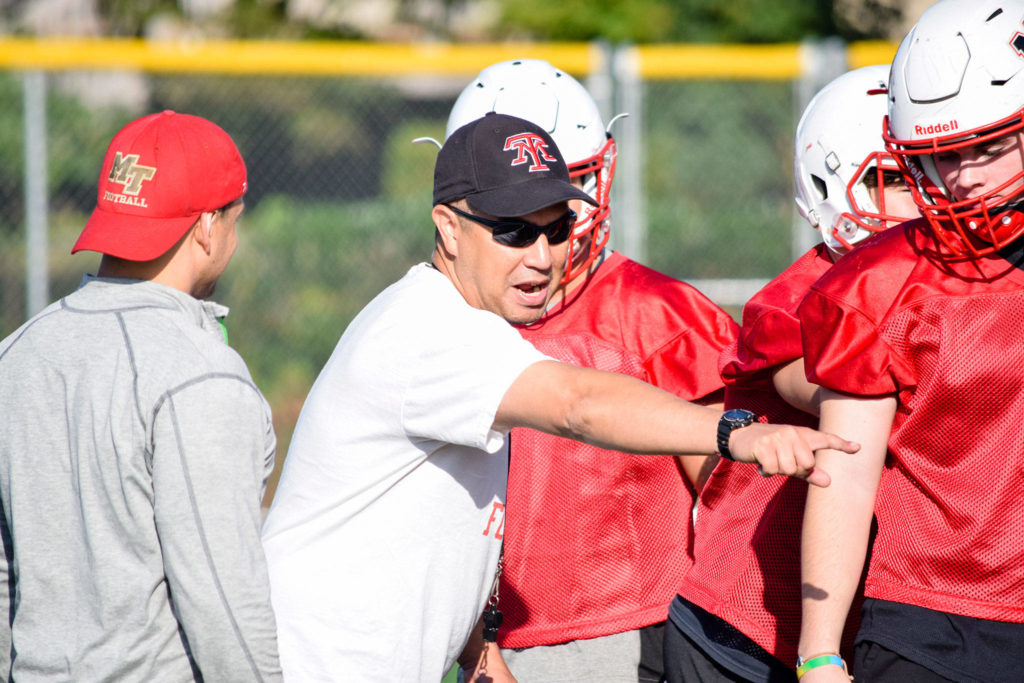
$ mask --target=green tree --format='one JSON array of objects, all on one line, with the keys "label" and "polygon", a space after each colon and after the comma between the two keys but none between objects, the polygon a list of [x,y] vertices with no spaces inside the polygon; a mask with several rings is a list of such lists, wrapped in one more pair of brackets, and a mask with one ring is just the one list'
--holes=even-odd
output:
[{"label": "green tree", "polygon": [[138,36],[143,35],[146,23],[155,16],[166,14],[181,15],[176,0],[98,0],[96,9],[104,21],[107,35],[116,36]]},{"label": "green tree", "polygon": [[676,21],[677,11],[672,4],[663,0],[565,0],[559,3],[546,0],[501,0],[503,10],[498,32],[510,31],[523,33],[539,39],[566,40],[587,40],[602,39],[614,42],[657,42],[672,39],[671,31]]},{"label": "green tree", "polygon": [[797,41],[809,36],[838,35],[848,39],[883,38],[901,17],[897,10],[876,0],[866,0],[865,9],[857,14],[869,14],[873,20],[852,22],[836,15],[836,0],[646,0],[564,0],[558,3],[547,0],[500,0],[502,16],[496,35],[521,34],[540,40],[581,40],[604,39],[613,42],[714,42],[767,43]]},{"label": "green tree", "polygon": [[716,42],[767,43],[796,41],[808,36],[836,35],[837,29],[833,16],[833,0],[805,0],[799,3],[788,0],[682,0],[673,4],[677,9],[676,22],[670,39],[683,42]]}]

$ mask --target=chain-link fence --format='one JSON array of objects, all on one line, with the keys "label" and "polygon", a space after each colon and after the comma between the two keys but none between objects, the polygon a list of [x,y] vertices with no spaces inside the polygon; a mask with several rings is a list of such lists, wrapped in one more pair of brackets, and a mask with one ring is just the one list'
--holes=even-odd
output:
[{"label": "chain-link fence", "polygon": [[[434,234],[429,215],[435,146],[410,142],[423,135],[442,139],[448,112],[462,86],[490,60],[467,66],[465,75],[416,73],[389,77],[172,74],[135,71],[0,72],[0,338],[14,331],[44,299],[56,299],[75,288],[83,273],[96,271],[98,255],[68,253],[94,204],[97,177],[107,142],[122,125],[143,114],[168,108],[211,118],[233,136],[247,163],[250,179],[238,250],[215,298],[231,307],[230,339],[273,406],[283,453],[308,390],[347,324],[366,302],[414,263],[428,258]],[[634,108],[615,131],[621,153],[613,209],[614,242],[659,271],[698,282],[770,279],[793,259],[792,139],[803,96],[794,79],[638,80],[630,92],[623,78],[590,73],[599,102],[609,114]],[[743,297],[720,301],[736,315]],[[809,227],[803,242],[814,241]]]}]

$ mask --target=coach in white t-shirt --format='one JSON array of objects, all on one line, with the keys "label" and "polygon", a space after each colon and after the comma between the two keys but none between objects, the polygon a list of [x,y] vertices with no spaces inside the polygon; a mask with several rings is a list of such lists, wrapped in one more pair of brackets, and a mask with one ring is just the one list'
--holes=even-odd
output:
[{"label": "coach in white t-shirt", "polygon": [[794,474],[827,485],[827,474],[813,470],[814,449],[856,450],[856,445],[809,429],[759,424],[735,426],[717,411],[688,403],[636,379],[562,364],[538,352],[507,323],[528,323],[539,318],[562,275],[574,215],[568,203],[594,200],[570,183],[567,168],[550,136],[536,125],[514,117],[491,114],[456,131],[440,151],[435,167],[433,220],[437,231],[432,263],[418,265],[372,301],[349,326],[305,401],[263,533],[285,678],[298,681],[439,681],[460,655],[470,679],[484,666],[495,681],[508,675],[496,648],[481,647],[479,620],[491,587],[502,541],[509,429],[524,426],[630,452],[658,454],[717,452],[759,465],[765,473]]}]

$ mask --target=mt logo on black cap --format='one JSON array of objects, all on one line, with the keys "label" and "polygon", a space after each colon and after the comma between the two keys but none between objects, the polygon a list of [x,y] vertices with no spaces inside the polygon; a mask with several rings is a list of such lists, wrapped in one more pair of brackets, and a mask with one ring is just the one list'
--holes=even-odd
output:
[{"label": "mt logo on black cap", "polygon": [[511,165],[515,166],[529,162],[531,164],[529,168],[530,172],[546,171],[550,168],[542,162],[558,162],[558,158],[548,152],[547,143],[543,138],[535,133],[529,132],[511,136],[506,139],[503,151],[518,151],[517,156],[512,160]]},{"label": "mt logo on black cap", "polygon": [[447,140],[438,155],[434,173],[434,204],[449,203],[465,197],[474,209],[499,217],[520,217],[564,201],[579,199],[593,205],[597,204],[589,195],[571,184],[567,167],[555,143],[547,132],[529,121],[501,114],[491,113],[458,129]]}]

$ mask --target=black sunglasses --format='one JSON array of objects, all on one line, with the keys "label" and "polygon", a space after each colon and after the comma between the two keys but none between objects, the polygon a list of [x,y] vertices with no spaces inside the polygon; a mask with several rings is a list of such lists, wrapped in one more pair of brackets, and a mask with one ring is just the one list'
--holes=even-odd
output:
[{"label": "black sunglasses", "polygon": [[502,245],[519,248],[531,245],[543,234],[547,236],[549,244],[554,245],[564,243],[569,237],[577,219],[577,214],[570,209],[560,217],[545,225],[537,225],[521,219],[490,219],[474,215],[461,210],[449,204],[443,204],[457,214],[490,229],[494,240]]}]

